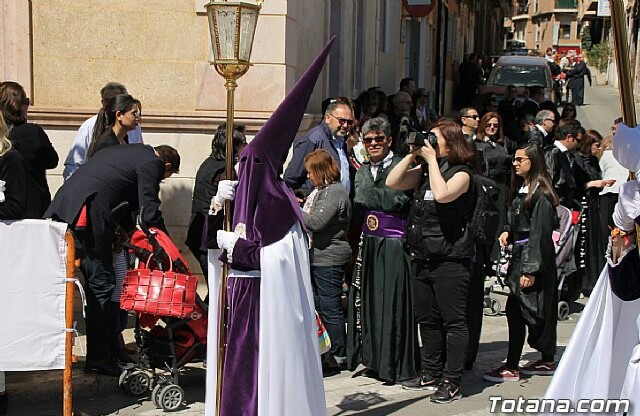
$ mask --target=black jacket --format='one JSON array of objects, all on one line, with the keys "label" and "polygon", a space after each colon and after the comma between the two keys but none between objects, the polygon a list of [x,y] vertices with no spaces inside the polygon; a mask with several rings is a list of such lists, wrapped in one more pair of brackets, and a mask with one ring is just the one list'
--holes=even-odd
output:
[{"label": "black jacket", "polygon": [[55,168],[59,160],[58,155],[51,143],[47,135],[39,125],[30,123],[24,123],[13,127],[9,135],[9,139],[15,144],[15,148],[20,152],[24,159],[27,175],[27,184],[26,189],[27,206],[24,214],[24,218],[41,218],[51,201],[51,196],[46,177],[46,170]]},{"label": "black jacket", "polygon": [[16,220],[24,218],[27,206],[27,200],[25,190],[27,186],[27,176],[26,169],[23,157],[15,149],[11,149],[0,157],[0,180],[5,181],[5,201],[0,204],[0,220]]},{"label": "black jacket", "polygon": [[[207,247],[202,244],[203,232],[205,221],[209,221],[209,227],[213,226],[214,229],[209,228],[209,234],[213,235],[217,230],[222,229],[224,214],[222,209],[217,215],[210,218],[208,214],[212,198],[217,192],[219,180],[221,180],[225,170],[225,161],[215,159],[210,156],[203,161],[198,170],[196,175],[192,201],[191,215],[185,243],[189,247],[192,252],[206,251]],[[208,248],[217,248],[217,241],[214,246]]]},{"label": "black jacket", "polygon": [[[113,146],[121,144],[113,130],[109,128],[109,130],[96,140],[92,147],[89,148],[89,153],[88,157],[91,158],[97,152],[107,147]],[[125,143],[128,144],[128,137],[129,136],[125,135],[124,140]]]},{"label": "black jacket", "polygon": [[552,144],[553,143],[550,139],[552,138],[551,133],[550,133],[545,137],[543,133],[535,125],[529,132],[527,138],[527,142],[531,143],[535,143],[539,145],[543,149]]},{"label": "black jacket", "polygon": [[570,209],[574,208],[574,195],[576,191],[576,181],[573,172],[570,151],[562,152],[559,148],[554,145],[550,145],[545,150],[545,160],[550,178],[560,200],[560,204]]},{"label": "black jacket", "polygon": [[74,224],[83,205],[87,203],[88,225],[95,241],[95,252],[106,261],[111,259],[111,239],[114,226],[110,211],[124,201],[128,202],[131,211],[144,207],[141,221],[148,226],[154,226],[166,231],[160,208],[159,185],[165,174],[165,164],[155,153],[153,147],[141,144],[134,144],[125,146],[112,146],[101,150],[76,171],[62,186],[58,191],[44,216],[65,222],[69,224]]}]

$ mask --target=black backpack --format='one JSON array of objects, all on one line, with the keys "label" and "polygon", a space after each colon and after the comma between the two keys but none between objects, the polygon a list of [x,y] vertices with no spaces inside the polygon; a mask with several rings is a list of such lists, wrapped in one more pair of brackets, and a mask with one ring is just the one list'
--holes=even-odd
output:
[{"label": "black backpack", "polygon": [[472,177],[472,183],[474,187],[475,205],[471,217],[468,221],[468,226],[473,236],[475,243],[480,245],[491,246],[494,242],[497,236],[499,221],[498,203],[499,197],[499,191],[496,182],[479,173],[474,173]]}]

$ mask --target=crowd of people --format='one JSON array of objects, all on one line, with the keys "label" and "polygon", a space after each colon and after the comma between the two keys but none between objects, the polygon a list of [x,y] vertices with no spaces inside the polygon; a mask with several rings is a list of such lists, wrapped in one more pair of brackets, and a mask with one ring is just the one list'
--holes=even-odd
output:
[{"label": "crowd of people", "polygon": [[[565,295],[572,299],[590,295],[602,266],[617,190],[628,174],[611,155],[611,137],[580,127],[576,104],[566,103],[560,114],[555,103],[545,100],[542,87],[527,87],[521,100],[514,85],[508,86],[500,102],[495,95],[475,106],[466,101],[458,113],[440,117],[429,105],[429,93],[407,77],[392,96],[373,86],[354,99],[339,97],[324,100],[322,121],[300,137],[277,151],[293,151],[285,170],[279,153],[273,166],[264,160],[274,155],[248,150],[243,126],[236,126],[233,135],[233,153],[240,181],[225,181],[226,125],[220,126],[211,143],[212,154],[200,165],[196,178],[187,244],[208,278],[208,248],[224,249],[245,274],[261,268],[256,250],[302,231],[287,223],[280,228],[259,218],[262,205],[279,204],[288,212],[288,191],[296,193],[298,208],[291,213],[305,228],[309,252],[309,274],[315,307],[331,338],[331,350],[322,357],[322,370],[327,375],[364,365],[369,376],[410,389],[435,391],[430,400],[443,404],[461,398],[461,379],[474,365],[481,332],[485,277],[507,247],[513,255],[506,280],[510,290],[506,311],[509,328],[509,350],[505,365],[483,376],[495,382],[520,380],[520,374],[552,375],[555,369],[557,305],[558,299],[552,230],[558,226],[554,208],[561,204],[577,214],[578,236]],[[159,183],[180,170],[180,154],[170,146],[144,146],[140,128],[142,105],[121,84],[109,83],[101,89],[101,111],[81,125],[65,160],[64,183],[52,200],[45,172],[58,166],[58,155],[42,128],[27,121],[29,100],[19,83],[0,83],[0,219],[49,218],[67,223],[74,232],[87,295],[87,370],[114,376],[120,375],[120,364],[132,360],[120,337],[125,321],[117,300],[127,261],[121,242],[134,227],[132,214],[142,207],[141,222],[165,230],[159,199]],[[214,233],[222,228],[223,201],[234,197],[249,169],[254,173],[269,168],[282,177],[276,185],[266,183],[247,200],[237,201],[235,222],[254,223],[255,242]],[[479,195],[477,182],[482,176],[495,182],[497,218],[489,244],[477,242],[472,224]],[[522,368],[518,367],[527,331],[529,344],[541,353],[541,359]],[[471,89],[483,72],[467,62],[464,73]],[[255,211],[237,214],[240,202]],[[7,398],[0,378],[0,403]],[[255,184],[246,184],[242,191],[248,193]],[[289,190],[276,199],[285,183]],[[113,211],[124,204],[124,212]]]}]

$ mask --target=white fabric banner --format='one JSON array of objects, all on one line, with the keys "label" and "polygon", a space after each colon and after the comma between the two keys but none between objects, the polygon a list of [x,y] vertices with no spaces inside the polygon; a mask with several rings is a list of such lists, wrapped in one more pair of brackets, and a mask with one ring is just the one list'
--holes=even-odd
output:
[{"label": "white fabric banner", "polygon": [[63,369],[65,362],[65,303],[67,246],[65,240],[66,224],[47,220],[22,220],[10,222],[0,222],[0,371],[25,371]]}]

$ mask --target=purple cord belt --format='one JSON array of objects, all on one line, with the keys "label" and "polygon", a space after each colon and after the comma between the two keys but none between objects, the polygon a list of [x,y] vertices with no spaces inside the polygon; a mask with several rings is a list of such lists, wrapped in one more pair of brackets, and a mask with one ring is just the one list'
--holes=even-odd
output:
[{"label": "purple cord belt", "polygon": [[405,237],[407,222],[406,216],[392,213],[386,213],[378,211],[367,210],[365,213],[365,220],[362,229],[363,234],[387,238],[401,238]]}]

